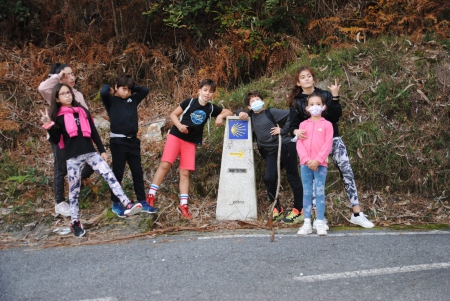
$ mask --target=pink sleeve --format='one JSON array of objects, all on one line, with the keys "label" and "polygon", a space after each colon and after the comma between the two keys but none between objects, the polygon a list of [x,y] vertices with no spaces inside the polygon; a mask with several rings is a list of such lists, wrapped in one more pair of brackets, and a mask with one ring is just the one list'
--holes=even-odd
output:
[{"label": "pink sleeve", "polygon": [[316,157],[316,160],[320,162],[325,162],[326,159],[329,155],[332,149],[333,135],[333,129],[332,125],[329,121],[325,121],[323,125],[324,130],[325,129],[324,133],[325,137],[325,141]]},{"label": "pink sleeve", "polygon": [[[308,154],[304,145],[305,139],[298,139],[297,142],[296,146],[299,158],[300,158],[300,164],[302,164],[304,165],[310,158]],[[306,129],[301,125],[303,124],[300,124],[299,129]]]},{"label": "pink sleeve", "polygon": [[51,76],[44,81],[39,85],[38,90],[42,96],[48,103],[49,105],[51,102],[51,94],[54,87],[59,83],[60,83],[60,78],[58,74],[52,74]]}]

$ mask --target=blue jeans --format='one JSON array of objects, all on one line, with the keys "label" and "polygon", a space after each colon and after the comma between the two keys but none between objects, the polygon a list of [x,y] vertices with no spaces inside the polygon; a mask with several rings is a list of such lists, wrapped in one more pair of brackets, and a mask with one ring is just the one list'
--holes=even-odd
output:
[{"label": "blue jeans", "polygon": [[313,188],[316,198],[317,220],[324,220],[325,208],[325,187],[327,171],[327,167],[323,166],[318,166],[318,171],[314,171],[309,168],[305,165],[300,166],[301,173],[301,177],[303,188],[303,200],[304,218],[311,218],[312,204],[313,192]]}]

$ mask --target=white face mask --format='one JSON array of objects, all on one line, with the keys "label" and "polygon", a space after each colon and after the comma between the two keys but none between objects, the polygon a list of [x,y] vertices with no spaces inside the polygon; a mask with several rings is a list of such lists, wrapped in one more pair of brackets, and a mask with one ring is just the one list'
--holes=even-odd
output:
[{"label": "white face mask", "polygon": [[307,109],[310,114],[315,117],[320,116],[322,115],[320,114],[324,111],[325,107],[324,106],[314,105],[312,106],[311,106]]},{"label": "white face mask", "polygon": [[258,112],[262,110],[264,106],[264,102],[261,100],[256,100],[251,104],[251,108],[254,112]]}]

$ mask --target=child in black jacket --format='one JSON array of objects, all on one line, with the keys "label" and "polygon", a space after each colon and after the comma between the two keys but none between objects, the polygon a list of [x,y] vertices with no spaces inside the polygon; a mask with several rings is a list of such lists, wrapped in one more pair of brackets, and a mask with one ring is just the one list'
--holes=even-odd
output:
[{"label": "child in black jacket", "polygon": [[[332,123],[333,129],[333,144],[331,154],[334,163],[338,169],[342,178],[353,212],[350,218],[350,222],[365,228],[371,228],[375,226],[367,218],[361,210],[356,185],[353,172],[347,152],[346,146],[340,136],[339,131],[338,122],[342,114],[342,108],[339,101],[339,91],[340,87],[335,79],[335,84],[328,87],[331,91],[325,91],[315,87],[316,78],[312,69],[308,67],[301,67],[296,73],[294,77],[295,84],[290,93],[288,103],[290,110],[290,133],[300,139],[305,139],[305,133],[299,129],[299,124],[309,118],[306,109],[308,96],[314,92],[320,93],[325,100],[327,111],[323,117]],[[315,230],[315,223],[313,227]]]},{"label": "child in black jacket", "polygon": [[[100,93],[101,98],[110,118],[110,148],[112,156],[112,170],[120,184],[123,178],[126,162],[128,164],[132,174],[134,189],[137,199],[142,206],[142,212],[149,213],[156,213],[158,210],[147,204],[146,198],[141,159],[140,139],[137,138],[138,128],[138,116],[137,107],[149,92],[148,88],[135,85],[130,75],[122,74],[117,79],[114,89],[107,85],[103,86]],[[111,191],[111,197],[113,202],[112,211],[120,217],[125,217],[124,209],[116,196]]]}]

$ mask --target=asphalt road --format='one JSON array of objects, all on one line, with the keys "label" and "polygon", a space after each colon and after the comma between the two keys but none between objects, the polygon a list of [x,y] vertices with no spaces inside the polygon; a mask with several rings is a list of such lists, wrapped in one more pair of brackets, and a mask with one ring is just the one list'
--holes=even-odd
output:
[{"label": "asphalt road", "polygon": [[296,229],[285,229],[276,233],[276,242],[270,242],[268,231],[241,232],[236,231],[229,235],[188,233],[151,239],[129,241],[125,244],[71,247],[37,250],[20,248],[0,251],[0,300],[246,300],[422,300],[450,300],[450,231],[414,232],[391,232],[371,230],[361,230],[350,232],[330,232],[328,237],[309,236],[305,237],[296,237]]}]

